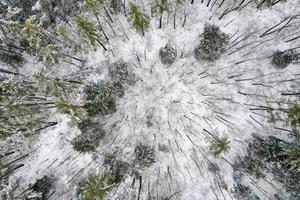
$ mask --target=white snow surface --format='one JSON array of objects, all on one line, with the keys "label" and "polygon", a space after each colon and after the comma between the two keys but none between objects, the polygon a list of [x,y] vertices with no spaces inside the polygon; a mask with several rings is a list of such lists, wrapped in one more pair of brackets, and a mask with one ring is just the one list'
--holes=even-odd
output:
[{"label": "white snow surface", "polygon": [[[172,196],[171,199],[196,200],[233,199],[230,191],[234,183],[232,176],[233,170],[230,163],[234,163],[235,157],[244,154],[247,144],[254,134],[265,136],[271,134],[280,137],[287,137],[282,132],[278,132],[268,120],[266,112],[249,110],[257,105],[270,105],[279,98],[280,91],[289,91],[292,87],[291,82],[283,80],[299,78],[299,65],[293,64],[282,70],[275,69],[271,64],[270,56],[277,49],[283,50],[299,46],[299,41],[286,42],[296,30],[291,28],[261,38],[260,35],[286,17],[300,12],[300,1],[293,0],[278,4],[274,7],[258,10],[253,2],[240,11],[231,12],[220,20],[218,19],[221,14],[233,1],[227,1],[218,9],[219,1],[210,11],[212,2],[207,8],[207,0],[203,3],[199,0],[192,5],[188,2],[177,8],[176,30],[173,26],[173,16],[164,15],[163,28],[158,30],[158,19],[152,17],[150,28],[144,37],[133,30],[127,18],[120,14],[114,17],[113,27],[119,37],[110,34],[110,52],[103,52],[100,48],[96,51],[91,51],[82,56],[87,60],[86,69],[93,71],[86,80],[96,82],[106,78],[108,64],[120,60],[130,63],[130,72],[136,76],[135,84],[127,85],[124,97],[118,99],[116,113],[98,119],[104,124],[107,134],[95,153],[89,154],[79,153],[73,150],[70,141],[81,133],[69,124],[70,118],[66,115],[53,115],[53,120],[58,120],[59,124],[42,132],[30,146],[34,151],[22,162],[26,165],[21,168],[10,178],[12,183],[19,178],[24,189],[38,178],[48,175],[54,176],[56,180],[56,190],[51,200],[68,200],[74,198],[78,181],[92,171],[102,172],[106,169],[102,164],[104,155],[114,153],[118,159],[132,164],[134,157],[134,150],[137,144],[151,145],[155,150],[155,163],[150,167],[138,170],[143,179],[140,199],[159,199]],[[199,62],[194,58],[193,51],[197,45],[205,23],[212,23],[231,36],[229,48],[216,62]],[[204,129],[220,137],[227,136],[230,142],[230,152],[216,158],[209,153],[211,138]],[[139,184],[137,179],[133,189],[130,187],[135,176],[132,172],[106,199],[127,198],[125,192],[131,190],[138,192]],[[177,48],[178,57],[172,65],[166,66],[159,61],[158,51],[169,41]],[[265,182],[261,181],[256,183],[268,193],[264,194],[256,188],[252,187],[261,199],[273,199],[276,191]],[[66,76],[76,70],[64,65],[54,67],[53,71],[61,76]],[[32,63],[26,66],[23,72],[32,75],[38,68]],[[221,189],[218,182],[220,175],[229,186],[229,192]],[[220,173],[214,173],[208,169],[210,162],[220,167]],[[185,26],[183,28],[184,10],[187,15]],[[161,151],[158,147],[164,145],[168,151]],[[151,119],[151,126],[146,126],[147,119]],[[294,21],[299,24],[299,17]],[[250,37],[240,42],[246,36]],[[123,29],[128,37],[126,39]]]}]

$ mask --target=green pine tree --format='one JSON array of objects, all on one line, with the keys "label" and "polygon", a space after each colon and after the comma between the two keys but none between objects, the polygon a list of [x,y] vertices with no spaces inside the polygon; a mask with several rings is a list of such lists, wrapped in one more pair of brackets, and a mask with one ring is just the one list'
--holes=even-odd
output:
[{"label": "green pine tree", "polygon": [[10,31],[16,38],[18,41],[22,42],[23,46],[29,54],[35,56],[44,62],[45,64],[50,66],[59,63],[60,55],[60,48],[56,45],[54,43],[51,38],[53,37],[50,33],[45,30],[36,23],[30,20],[26,20],[24,24],[24,25],[15,24],[10,27]]},{"label": "green pine tree", "polygon": [[[171,12],[170,7],[168,0],[155,0],[154,5],[154,7],[152,8],[154,12],[158,12],[160,15],[159,24],[159,28],[162,28],[163,13],[166,12],[169,14]],[[179,1],[177,0],[176,3],[181,3],[181,1],[179,0]]]},{"label": "green pine tree", "polygon": [[0,98],[1,102],[0,107],[0,138],[4,139],[18,132],[27,133],[34,131],[44,126],[47,122],[47,114],[44,112],[42,110],[44,100],[34,98],[38,94],[37,89],[33,83],[24,81],[11,81],[11,82],[0,83],[0,89],[1,93]]},{"label": "green pine tree", "polygon": [[87,38],[92,46],[100,45],[106,52],[107,50],[103,43],[102,42],[102,38],[98,28],[96,27],[92,21],[89,21],[89,20],[79,16],[77,17],[76,18],[76,22],[77,28],[79,32],[83,37]]},{"label": "green pine tree", "polygon": [[142,33],[143,37],[144,36],[146,28],[147,30],[149,26],[149,16],[142,12],[138,6],[131,2],[129,4],[129,13],[128,13],[132,21],[133,25],[133,26],[137,31]]},{"label": "green pine tree", "polygon": [[82,187],[80,189],[80,195],[84,198],[82,199],[91,200],[95,200],[95,199],[99,200],[103,200],[108,193],[117,185],[119,181],[118,178],[118,174],[115,172],[109,172],[105,174],[91,174],[81,183]]},{"label": "green pine tree", "polygon": [[99,28],[103,34],[107,41],[108,41],[108,38],[105,32],[104,32],[102,23],[100,21],[99,14],[100,16],[99,10],[99,6],[105,3],[104,2],[103,0],[87,0],[85,1],[86,5],[86,8],[91,11],[96,18],[98,23]]},{"label": "green pine tree", "polygon": [[223,153],[227,153],[230,149],[229,142],[227,137],[222,137],[224,138],[217,139],[216,141],[212,142],[211,147],[210,145],[210,150],[213,155],[217,157],[218,156]]}]

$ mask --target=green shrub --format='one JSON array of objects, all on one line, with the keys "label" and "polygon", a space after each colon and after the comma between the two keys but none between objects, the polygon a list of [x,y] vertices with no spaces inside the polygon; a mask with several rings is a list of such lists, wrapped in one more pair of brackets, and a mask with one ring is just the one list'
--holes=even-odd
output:
[{"label": "green shrub", "polygon": [[198,45],[194,51],[195,56],[197,60],[214,61],[218,59],[226,50],[226,48],[229,43],[229,36],[222,32],[221,32],[220,28],[214,25],[206,24],[204,28],[204,31],[201,36],[201,40],[199,45]]}]

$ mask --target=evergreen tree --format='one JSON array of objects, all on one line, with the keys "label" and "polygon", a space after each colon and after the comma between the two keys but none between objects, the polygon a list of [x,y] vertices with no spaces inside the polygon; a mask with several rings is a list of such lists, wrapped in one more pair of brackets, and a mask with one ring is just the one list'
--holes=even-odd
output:
[{"label": "evergreen tree", "polygon": [[292,102],[288,101],[287,103],[288,107],[280,107],[271,111],[270,112],[271,117],[270,118],[270,122],[274,122],[279,121],[284,122],[288,127],[292,128],[292,132],[291,135],[300,141],[300,137],[298,128],[300,127],[300,107],[297,102]]},{"label": "evergreen tree", "polygon": [[143,36],[144,36],[146,28],[147,30],[149,26],[149,16],[142,12],[138,6],[131,2],[129,4],[129,13],[128,13],[133,23],[133,27],[139,32],[141,32]]},{"label": "evergreen tree", "polygon": [[58,60],[59,55],[58,46],[50,44],[49,45],[42,47],[40,47],[39,52],[41,53],[39,53],[43,61],[45,61],[47,64],[52,65],[59,63],[59,58]]},{"label": "evergreen tree", "polygon": [[[255,136],[253,141],[249,145],[247,151],[247,155],[243,158],[236,162],[234,169],[242,174],[254,175],[259,174],[259,178],[264,177],[267,172],[272,173],[275,179],[285,187],[286,191],[290,193],[290,200],[296,200],[300,198],[300,185],[298,184],[300,181],[300,148],[299,144],[289,143],[271,136],[267,138],[262,138]],[[243,163],[249,163],[246,165]]]},{"label": "evergreen tree", "polygon": [[152,165],[155,161],[154,149],[149,146],[145,145],[137,145],[135,149],[135,161],[138,166],[143,168],[144,167],[148,167]]},{"label": "evergreen tree", "polygon": [[260,198],[253,193],[253,192],[249,187],[239,183],[236,185],[234,185],[234,190],[232,191],[234,195],[235,198],[239,200],[259,200]]},{"label": "evergreen tree", "polygon": [[83,152],[92,152],[96,150],[96,149],[99,145],[100,140],[105,136],[105,132],[101,129],[94,130],[96,129],[94,127],[90,127],[91,129],[95,129],[93,130],[88,130],[88,131],[81,134],[72,141],[71,143],[76,151]]},{"label": "evergreen tree", "polygon": [[69,115],[78,117],[83,119],[86,118],[86,114],[87,115],[85,110],[82,106],[78,105],[68,102],[61,100],[60,100],[55,103],[55,104],[58,111],[63,114],[67,114]]},{"label": "evergreen tree", "polygon": [[73,83],[67,81],[69,80],[64,81],[60,79],[56,78],[52,78],[46,77],[44,73],[40,72],[34,75],[34,78],[36,82],[38,89],[38,91],[46,95],[46,96],[51,95],[49,96],[55,97],[59,100],[69,100],[72,96],[76,95],[74,93],[76,92],[77,86]]},{"label": "evergreen tree", "polygon": [[[129,66],[130,66],[129,64],[122,61],[118,61],[110,65],[109,72],[109,74],[111,78],[115,83],[115,87],[118,87],[118,84],[121,92],[123,85],[121,85],[126,83],[129,84],[133,84],[134,82],[134,78],[132,73],[130,73]],[[122,95],[122,94],[123,93],[119,94]]]},{"label": "evergreen tree", "polygon": [[62,41],[64,46],[68,47],[68,49],[70,49],[72,53],[75,53],[79,51],[80,49],[80,45],[75,41],[70,38],[70,35],[65,28],[65,27],[62,26],[58,28],[56,33],[58,36]]},{"label": "evergreen tree", "polygon": [[101,46],[106,52],[107,50],[103,44],[102,42],[101,35],[99,32],[99,29],[92,23],[94,22],[89,21],[89,20],[79,16],[76,18],[76,22],[77,28],[80,34],[89,40],[89,41],[92,46],[96,46],[97,44]]},{"label": "evergreen tree", "polygon": [[[166,12],[169,14],[171,12],[168,0],[155,0],[154,7],[152,8],[154,12],[158,12],[160,15],[159,24],[159,28],[162,28],[163,13]],[[180,0],[179,3],[181,2]]]},{"label": "evergreen tree", "polygon": [[165,47],[161,48],[159,51],[159,55],[160,59],[163,64],[168,65],[166,64],[170,65],[174,62],[177,56],[177,52],[175,48],[170,45],[172,44],[167,43]]},{"label": "evergreen tree", "polygon": [[112,113],[116,112],[116,98],[122,96],[124,91],[122,85],[123,84],[115,83],[101,83],[101,82],[97,84],[92,83],[85,86],[84,90],[85,96],[85,103],[83,107],[85,108],[89,115],[89,116],[102,115],[112,114]]},{"label": "evergreen tree", "polygon": [[26,51],[30,54],[37,57],[47,65],[53,65],[59,63],[60,55],[61,55],[60,50],[60,48],[56,45],[55,44],[51,38],[52,37],[47,31],[42,28],[36,23],[30,20],[26,20],[24,24],[25,25],[14,24],[10,27],[9,31],[13,34],[20,43],[21,47],[25,48]]},{"label": "evergreen tree", "polygon": [[38,194],[39,198],[44,199],[48,199],[52,190],[53,191],[54,187],[55,189],[54,182],[53,178],[46,176],[42,177],[44,178],[39,179],[30,187],[32,191]]},{"label": "evergreen tree", "polygon": [[67,17],[71,14],[73,13],[79,8],[77,4],[82,1],[80,0],[39,0],[43,13],[46,14],[46,15],[50,22],[50,24],[54,23],[58,17],[68,23],[68,21]]},{"label": "evergreen tree", "polygon": [[91,174],[86,178],[79,184],[80,189],[79,187],[78,195],[80,199],[91,200],[97,199],[98,200],[103,200],[108,193],[117,185],[119,181],[117,172],[111,171],[108,172],[103,174],[94,174],[96,173]]},{"label": "evergreen tree", "polygon": [[204,31],[202,35],[201,36],[201,40],[199,45],[198,45],[194,51],[196,59],[201,60],[214,61],[217,59],[224,53],[229,42],[229,37],[225,33],[221,32],[220,28],[216,26],[208,24],[205,24]]},{"label": "evergreen tree", "polygon": [[215,156],[218,156],[223,153],[227,153],[230,149],[229,142],[227,137],[223,137],[223,138],[218,139],[211,144],[210,149],[211,153]]},{"label": "evergreen tree", "polygon": [[16,133],[21,132],[26,133],[37,130],[47,124],[47,114],[41,110],[42,106],[41,102],[37,99],[33,98],[37,95],[37,88],[31,83],[20,81],[16,82],[10,81],[12,82],[4,82],[0,83],[0,98],[1,102],[0,109],[1,110],[0,115],[0,138],[4,139]]},{"label": "evergreen tree", "polygon": [[277,50],[277,51],[273,53],[272,57],[272,61],[271,63],[276,67],[280,69],[286,68],[286,67],[294,61],[296,61],[298,60],[298,56],[295,51],[292,50],[282,51]]},{"label": "evergreen tree", "polygon": [[99,10],[99,4],[103,4],[105,2],[102,0],[86,0],[85,3],[86,1],[86,6],[88,9],[88,10],[92,11],[92,12],[96,18],[98,23],[99,29],[101,30],[107,41],[109,40],[106,34],[103,29],[102,23],[100,22],[99,13],[100,15]]}]

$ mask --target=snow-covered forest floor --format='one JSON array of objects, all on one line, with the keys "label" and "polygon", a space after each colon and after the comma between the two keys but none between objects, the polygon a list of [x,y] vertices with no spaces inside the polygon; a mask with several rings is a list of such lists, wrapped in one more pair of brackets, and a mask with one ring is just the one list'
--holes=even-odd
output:
[{"label": "snow-covered forest floor", "polygon": [[[142,34],[133,28],[129,12],[129,1],[125,1],[126,13],[123,7],[120,12],[108,15],[101,9],[99,17],[110,43],[104,41],[107,52],[100,45],[87,47],[76,30],[76,25],[71,15],[68,19],[69,24],[60,19],[46,29],[50,33],[58,27],[64,27],[74,42],[80,45],[81,49],[74,52],[68,50],[64,53],[78,58],[68,62],[60,61],[50,66],[27,52],[22,52],[25,62],[17,69],[1,61],[0,68],[17,74],[3,73],[1,82],[29,80],[33,81],[37,73],[43,73],[48,79],[73,80],[80,82],[68,101],[78,105],[83,105],[84,86],[91,83],[114,82],[111,71],[115,63],[125,63],[128,71],[126,79],[121,81],[124,88],[123,94],[116,97],[116,110],[108,114],[95,115],[90,118],[93,122],[93,130],[97,125],[105,133],[93,151],[83,152],[74,149],[73,141],[81,135],[88,137],[77,126],[80,121],[87,120],[87,116],[78,116],[75,111],[61,112],[54,106],[44,107],[41,112],[47,113],[47,121],[56,123],[47,128],[25,134],[20,130],[0,141],[2,154],[0,165],[4,169],[10,164],[22,166],[0,177],[5,180],[0,188],[3,199],[36,199],[29,192],[36,181],[46,176],[52,179],[51,189],[39,199],[61,200],[82,199],[92,200],[94,198],[78,195],[83,180],[91,174],[108,174],[117,166],[122,175],[121,180],[105,187],[110,188],[109,192],[105,190],[103,199],[136,199],[179,200],[250,199],[296,199],[300,197],[299,187],[292,192],[286,190],[286,186],[278,181],[268,166],[264,176],[256,177],[244,170],[239,178],[237,162],[247,155],[248,144],[256,137],[266,138],[270,136],[291,143],[299,148],[299,140],[289,134],[299,131],[299,124],[291,126],[284,118],[285,112],[279,113],[290,105],[298,105],[300,72],[298,59],[289,63],[287,67],[278,68],[271,62],[275,51],[287,51],[300,52],[300,1],[296,0],[283,1],[271,6],[262,5],[259,9],[254,0],[204,0],[186,1],[176,5],[174,0],[168,2],[170,11],[162,14],[162,25],[160,29],[160,14],[151,14],[151,1],[145,0],[131,1],[149,16],[149,26]],[[196,59],[194,49],[200,44],[202,31],[208,24],[215,25],[229,37],[224,53],[214,61]],[[160,50],[168,43],[176,50],[177,55],[173,64],[163,64],[159,55]],[[225,140],[227,143],[224,151],[215,154],[212,145]],[[92,12],[83,10],[75,14],[84,16],[97,23],[97,19]],[[300,168],[298,160],[294,185],[300,184]],[[239,196],[236,188],[241,185],[249,187],[246,193]],[[3,17],[1,21],[1,28],[14,22]],[[57,101],[50,94],[46,102]],[[38,10],[42,7],[38,1],[33,7]],[[253,168],[258,167],[256,162],[250,162]],[[4,6],[10,1],[3,1]],[[84,1],[77,4],[84,5]],[[46,85],[50,83],[44,80]]]}]

